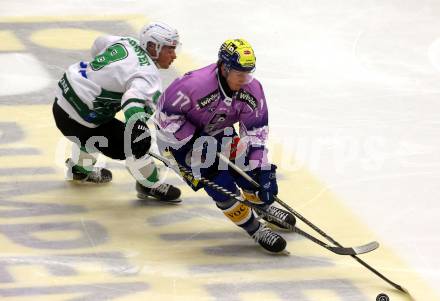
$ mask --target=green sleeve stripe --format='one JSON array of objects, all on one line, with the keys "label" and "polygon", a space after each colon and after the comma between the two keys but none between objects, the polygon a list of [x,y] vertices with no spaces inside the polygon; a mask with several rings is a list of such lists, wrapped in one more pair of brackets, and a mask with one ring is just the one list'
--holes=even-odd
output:
[{"label": "green sleeve stripe", "polygon": [[[109,121],[114,118],[116,112],[120,110],[120,106],[121,100],[115,99],[103,98],[99,96],[93,100],[93,108],[89,108],[87,104],[83,102],[75,92],[68,80],[65,73],[58,83],[58,84],[64,97],[67,101],[80,116],[84,121],[98,125],[99,125]],[[110,92],[114,94],[117,92]]]},{"label": "green sleeve stripe", "polygon": [[70,84],[65,73],[64,74],[63,76],[58,83],[58,85],[60,88],[64,97],[81,117],[87,121],[87,117],[90,113],[91,111],[87,105],[80,99]]},{"label": "green sleeve stripe", "polygon": [[101,93],[98,97],[106,99],[120,100],[119,101],[122,99],[123,93],[110,91],[105,89],[101,88]]},{"label": "green sleeve stripe", "polygon": [[135,114],[140,113],[145,113],[144,108],[136,107],[132,107],[124,111],[124,114],[126,122]]},{"label": "green sleeve stripe", "polygon": [[128,105],[128,104],[133,103],[139,103],[143,105],[145,105],[145,100],[141,99],[131,98],[124,102],[123,106],[122,104],[122,109]]},{"label": "green sleeve stripe", "polygon": [[148,106],[145,106],[145,112],[150,116],[152,116],[154,112],[152,108]]},{"label": "green sleeve stripe", "polygon": [[161,93],[160,91],[156,91],[153,95],[152,97],[152,101],[156,106],[159,96],[160,98]]}]

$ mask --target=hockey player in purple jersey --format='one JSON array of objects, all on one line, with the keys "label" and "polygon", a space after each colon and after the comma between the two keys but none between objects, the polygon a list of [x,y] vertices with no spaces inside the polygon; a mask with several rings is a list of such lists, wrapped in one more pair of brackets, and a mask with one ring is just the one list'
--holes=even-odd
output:
[{"label": "hockey player in purple jersey", "polygon": [[[276,177],[276,166],[268,162],[266,143],[268,135],[268,111],[263,89],[259,81],[253,78],[256,59],[251,45],[243,39],[226,40],[221,46],[218,55],[218,61],[201,69],[189,72],[174,81],[159,98],[156,114],[156,121],[159,126],[157,137],[160,148],[169,150],[175,160],[184,166],[192,169],[195,176],[201,175],[232,192],[237,192],[239,186],[245,199],[257,204],[289,224],[294,225],[296,220],[293,215],[273,205],[274,197],[278,192]],[[282,252],[286,246],[286,241],[278,234],[274,232],[257,218],[256,214],[250,207],[231,199],[209,187],[203,188],[227,217],[253,237],[264,249],[275,253]],[[236,139],[237,134],[233,126],[239,122],[240,139],[246,146],[242,156],[230,159],[242,162],[243,168],[247,168],[247,173],[259,183],[261,187],[258,191],[248,182],[216,159],[217,151],[224,153],[231,145],[231,141]],[[197,180],[186,179],[189,185],[196,191],[202,187]],[[275,221],[265,220],[281,228],[285,228]],[[212,140],[217,143],[215,148],[210,147]]]}]

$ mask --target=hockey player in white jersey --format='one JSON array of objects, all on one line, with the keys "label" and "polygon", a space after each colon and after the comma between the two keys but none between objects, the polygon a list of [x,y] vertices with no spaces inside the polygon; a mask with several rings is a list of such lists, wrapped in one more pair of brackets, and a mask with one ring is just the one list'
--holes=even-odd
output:
[{"label": "hockey player in white jersey", "polygon": [[[68,176],[75,180],[97,183],[111,182],[112,174],[108,169],[95,167],[96,159],[92,152],[97,151],[112,159],[125,160],[127,167],[136,179],[136,188],[139,198],[145,199],[153,197],[161,201],[176,203],[180,201],[180,190],[159,180],[158,170],[151,158],[147,155],[151,142],[150,134],[146,122],[155,110],[157,100],[162,92],[162,82],[158,68],[167,69],[176,58],[176,48],[180,42],[178,32],[167,24],[156,22],[144,26],[140,33],[139,40],[131,37],[103,36],[96,39],[91,50],[93,59],[89,61],[81,61],[71,65],[59,81],[53,108],[53,112],[56,124],[62,134],[79,146],[80,150],[66,161],[68,168]],[[124,112],[125,122],[116,119],[115,115],[120,110]]]}]

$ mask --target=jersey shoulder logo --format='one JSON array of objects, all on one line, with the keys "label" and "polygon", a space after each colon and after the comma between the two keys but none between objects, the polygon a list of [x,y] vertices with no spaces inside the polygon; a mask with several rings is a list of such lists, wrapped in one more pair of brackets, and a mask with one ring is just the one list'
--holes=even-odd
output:
[{"label": "jersey shoulder logo", "polygon": [[197,101],[199,107],[202,108],[206,107],[207,106],[218,99],[220,96],[220,94],[218,90],[216,90],[203,97]]},{"label": "jersey shoulder logo", "polygon": [[241,90],[239,90],[236,98],[238,100],[247,103],[254,111],[258,106],[258,102],[256,98],[251,94],[247,91]]}]

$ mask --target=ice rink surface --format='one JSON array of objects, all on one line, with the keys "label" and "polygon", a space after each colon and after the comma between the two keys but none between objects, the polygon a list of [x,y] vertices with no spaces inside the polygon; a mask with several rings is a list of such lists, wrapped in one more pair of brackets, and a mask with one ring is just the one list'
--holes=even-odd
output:
[{"label": "ice rink surface", "polygon": [[114,172],[114,182],[105,186],[75,185],[64,181],[63,162],[70,148],[55,127],[51,113],[54,89],[65,68],[76,61],[89,58],[89,47],[99,34],[135,35],[145,21],[162,20],[179,28],[183,46],[174,68],[163,73],[166,84],[183,72],[215,62],[219,45],[227,38],[243,37],[252,44],[257,56],[256,76],[264,86],[270,114],[271,157],[280,168],[280,197],[343,244],[355,246],[375,239],[382,245],[378,250],[360,257],[389,278],[410,290],[414,300],[440,301],[440,205],[440,120],[440,3],[433,1],[156,1],[1,1],[0,20],[0,295],[2,300],[295,300],[301,301],[376,300],[377,294],[384,293],[392,300],[410,300],[350,258],[335,255],[293,234],[285,234],[291,256],[270,256],[260,250],[243,232],[228,221],[203,192],[193,193],[175,176],[163,169],[169,180],[183,189],[183,204],[176,206],[138,202],[134,190],[134,182],[120,162],[104,160]]}]

